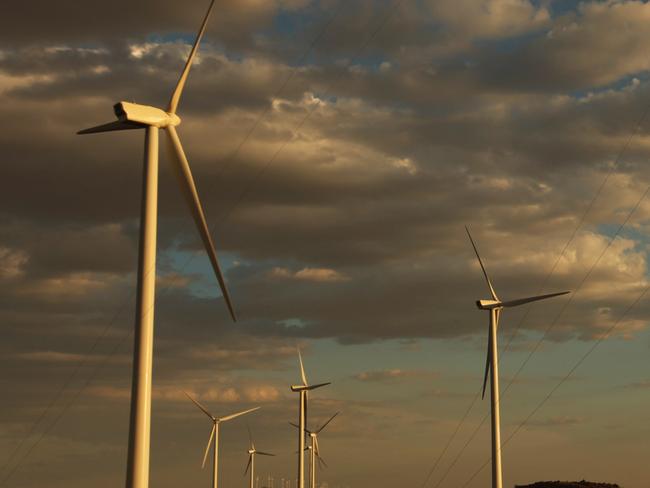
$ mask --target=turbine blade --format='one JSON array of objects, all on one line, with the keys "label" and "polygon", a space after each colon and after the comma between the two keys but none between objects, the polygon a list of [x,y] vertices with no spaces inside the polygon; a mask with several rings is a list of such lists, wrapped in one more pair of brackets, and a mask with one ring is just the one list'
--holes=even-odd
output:
[{"label": "turbine blade", "polygon": [[318,439],[317,437],[314,437],[314,447],[313,447],[315,451],[316,456],[318,456],[320,452],[319,448]]},{"label": "turbine blade", "polygon": [[215,420],[215,417],[204,407],[196,400],[190,396],[187,392],[184,391],[184,394],[201,410],[207,415],[210,419]]},{"label": "turbine blade", "polygon": [[331,382],[325,382],[327,383],[323,383],[314,385],[310,385],[305,389],[308,390],[308,391],[323,387],[331,384]]},{"label": "turbine blade", "polygon": [[321,467],[328,468],[328,466],[326,462],[324,460],[320,455],[317,455],[317,458]]},{"label": "turbine blade", "polygon": [[275,456],[275,454],[263,452],[261,451],[256,451],[256,455],[257,454],[265,456]]},{"label": "turbine blade", "polygon": [[209,452],[212,442],[213,441],[216,429],[216,424],[213,424],[213,428],[212,428],[208,443],[204,454],[202,465],[202,469],[204,468],[206,463]]},{"label": "turbine blade", "polygon": [[249,438],[250,444],[252,450],[255,450],[251,430],[249,425],[248,423],[246,424]]},{"label": "turbine blade", "polygon": [[212,0],[199,30],[196,38],[178,82],[172,94],[167,111],[172,114],[176,113],[179,101],[181,96],[191,67],[195,57],[201,40],[205,31],[215,0]]},{"label": "turbine blade", "polygon": [[299,364],[300,364],[301,376],[303,383],[304,386],[307,386],[308,384],[306,377],[306,376],[302,359],[300,348],[298,348]]},{"label": "turbine blade", "polygon": [[116,120],[118,121],[111,122],[97,126],[81,130],[77,132],[78,135],[82,135],[89,134],[116,131],[126,130],[141,129],[146,127],[146,125],[132,122],[124,121]]},{"label": "turbine blade", "polygon": [[509,307],[513,307],[532,302],[546,299],[563,295],[570,293],[570,291],[564,291],[562,292],[542,295],[513,300],[504,302],[500,305],[504,307],[504,308]]},{"label": "turbine blade", "polygon": [[488,346],[487,350],[485,370],[482,391],[482,400],[485,396],[486,387],[488,379],[488,374],[490,369],[491,359],[491,337],[492,333],[490,328],[488,336]]},{"label": "turbine blade", "polygon": [[333,416],[328,419],[317,431],[316,429],[316,434],[320,433],[340,412],[336,412]]},{"label": "turbine blade", "polygon": [[247,474],[250,468],[251,467],[253,454],[250,454],[249,457],[248,462],[246,466],[246,468],[244,472],[244,476]]},{"label": "turbine blade", "polygon": [[[289,422],[290,425],[296,428],[299,428],[299,425],[292,422]],[[308,435],[312,433],[313,432],[306,428],[305,429],[305,434]]]},{"label": "turbine blade", "polygon": [[229,293],[219,266],[215,248],[210,234],[202,207],[190,168],[177,133],[173,126],[167,126],[167,132],[176,157],[174,166],[182,188],[205,247],[232,319],[236,322],[236,317]]},{"label": "turbine blade", "polygon": [[466,225],[465,228],[481,267],[487,283],[491,293],[493,299],[499,301],[492,284],[490,279],[485,268],[474,241],[472,237],[468,227]]},{"label": "turbine blade", "polygon": [[261,408],[262,407],[256,407],[251,409],[250,409],[236,413],[223,417],[222,417],[217,420],[222,421],[227,421],[243,415],[257,410]]}]

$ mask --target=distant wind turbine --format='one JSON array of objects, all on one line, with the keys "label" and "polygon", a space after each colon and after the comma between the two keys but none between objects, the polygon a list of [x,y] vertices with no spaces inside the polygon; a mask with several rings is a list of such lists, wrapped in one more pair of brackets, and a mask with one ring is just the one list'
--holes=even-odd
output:
[{"label": "distant wind turbine", "polygon": [[308,395],[308,391],[332,384],[329,382],[313,385],[309,385],[306,376],[300,350],[298,348],[298,355],[301,373],[302,385],[294,385],[290,387],[293,392],[299,392],[299,421],[298,428],[299,432],[298,449],[298,471],[297,488],[304,488],[304,461],[305,439]]},{"label": "distant wind turbine", "polygon": [[506,301],[502,301],[498,298],[469,230],[466,226],[465,228],[482,270],[492,297],[492,300],[479,300],[475,303],[479,309],[489,311],[490,315],[489,322],[489,333],[487,354],[482,393],[484,399],[489,372],[490,373],[491,399],[492,463],[492,488],[502,488],[502,471],[501,454],[500,421],[499,386],[497,332],[501,309],[514,307],[532,302],[568,294],[570,291],[542,295]]},{"label": "distant wind turbine", "polygon": [[126,488],[147,488],[149,483],[149,463],[154,309],[158,191],[158,156],[159,129],[165,129],[174,155],[172,163],[198,229],[231,316],[236,321],[234,309],[218,263],[217,256],[188,162],[175,127],[182,121],[176,113],[185,84],[214,4],[212,0],[198,33],[183,70],[166,109],[123,101],[114,105],[114,111],[118,120],[77,132],[85,134],[138,129],[145,129],[144,154],[144,177],[141,209],[134,346],[134,355],[129,438],[126,484]]},{"label": "distant wind turbine", "polygon": [[188,398],[204,413],[212,420],[213,425],[203,458],[202,467],[203,469],[206,463],[209,451],[214,439],[213,460],[212,488],[218,488],[218,472],[219,428],[220,423],[231,420],[242,415],[258,410],[261,407],[257,407],[229,415],[218,418],[214,416],[202,405],[188,394],[185,393]]},{"label": "distant wind turbine", "polygon": [[267,453],[262,451],[258,451],[255,447],[250,429],[249,428],[249,433],[250,447],[248,451],[249,456],[247,465],[244,474],[245,475],[250,471],[250,488],[255,488],[254,484],[255,476],[255,455],[270,456],[275,456],[275,454]]},{"label": "distant wind turbine", "polygon": [[[333,416],[328,419],[321,427],[314,431],[310,431],[309,429],[305,429],[305,431],[310,437],[310,446],[306,449],[310,449],[310,488],[316,488],[316,475],[317,465],[316,461],[318,460],[318,464],[323,464],[326,468],[327,465],[320,455],[320,450],[318,442],[318,434],[341,412],[336,412]],[[293,427],[300,428],[297,424],[290,422]]]}]

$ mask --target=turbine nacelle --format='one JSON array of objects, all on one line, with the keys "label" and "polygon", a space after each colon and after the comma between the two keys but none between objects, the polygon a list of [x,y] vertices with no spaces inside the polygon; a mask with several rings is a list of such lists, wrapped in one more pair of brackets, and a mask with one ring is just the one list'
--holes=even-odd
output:
[{"label": "turbine nacelle", "polygon": [[476,303],[478,309],[484,310],[488,310],[495,309],[503,306],[501,301],[491,300],[477,300]]},{"label": "turbine nacelle", "polygon": [[570,293],[569,291],[564,291],[555,293],[540,295],[505,301],[497,300],[478,300],[476,303],[477,307],[482,310],[490,310],[515,307],[533,302],[561,296]]},{"label": "turbine nacelle", "polygon": [[122,101],[114,105],[114,112],[118,119],[123,122],[130,122],[154,127],[163,128],[170,126],[176,126],[180,124],[181,120],[175,113],[169,113],[156,107],[128,102]]},{"label": "turbine nacelle", "polygon": [[498,327],[501,309],[515,307],[530,303],[560,296],[570,293],[569,291],[559,292],[504,301],[500,300],[496,293],[492,283],[481,258],[476,245],[467,226],[465,228],[484,276],[487,285],[492,296],[492,300],[477,300],[476,305],[478,309],[490,311],[490,327],[489,332],[488,347],[482,393],[483,398],[485,394],[489,370],[495,366],[491,366],[492,361],[496,359],[496,341],[494,335]]},{"label": "turbine nacelle", "polygon": [[325,382],[327,383],[323,383],[314,385],[293,385],[290,387],[293,392],[309,391],[312,390],[331,384],[331,382]]}]

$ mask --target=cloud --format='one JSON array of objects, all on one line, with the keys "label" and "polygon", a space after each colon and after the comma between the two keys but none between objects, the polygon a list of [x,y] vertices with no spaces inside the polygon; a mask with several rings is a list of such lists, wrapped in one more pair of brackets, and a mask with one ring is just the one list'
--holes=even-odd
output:
[{"label": "cloud", "polygon": [[183,288],[188,286],[192,282],[192,278],[185,276],[172,272],[173,273],[161,274],[156,275],[156,285],[166,288]]},{"label": "cloud", "polygon": [[304,268],[294,272],[286,268],[278,267],[274,267],[269,273],[272,278],[293,279],[301,281],[322,282],[330,282],[345,281],[349,279],[339,272],[333,269],[321,268]]},{"label": "cloud", "polygon": [[[234,386],[212,387],[198,392],[192,389],[186,390],[192,397],[203,402],[222,403],[239,403],[244,402],[271,403],[279,400],[282,396],[276,387],[268,385],[258,385],[239,388]],[[131,399],[131,388],[119,388],[108,386],[93,386],[87,390],[90,396],[104,399],[122,401]],[[170,386],[155,386],[152,390],[152,398],[157,401],[168,402],[187,402],[188,400],[184,390],[178,387]]]},{"label": "cloud", "polygon": [[582,424],[585,422],[585,419],[580,417],[561,416],[557,417],[551,417],[544,419],[536,420],[534,419],[527,422],[528,425],[538,427],[555,427],[570,426]]},{"label": "cloud", "polygon": [[[472,229],[499,295],[506,298],[567,289],[574,294],[502,315],[503,330],[521,323],[517,346],[527,347],[552,325],[544,350],[601,338],[647,285],[650,201],[645,199],[594,269],[589,271],[650,182],[648,121],[640,118],[650,99],[647,71],[648,4],[638,1],[580,2],[575,8],[522,0],[408,2],[250,1],[219,0],[181,103],[179,128],[239,318],[232,325],[181,193],[161,151],[158,221],[158,284],[156,301],[155,402],[166,421],[152,473],[164,483],[178,483],[173,473],[194,473],[182,459],[188,428],[175,417],[195,414],[181,390],[186,389],[208,404],[236,409],[236,403],[265,403],[259,428],[274,443],[294,433],[276,420],[296,405],[285,384],[296,374],[295,342],[313,342],[324,369],[334,361],[341,376],[345,349],[386,340],[423,347],[409,352],[415,359],[434,341],[443,347],[485,339],[485,318],[473,304],[488,293],[462,225]],[[2,381],[10,392],[0,428],[18,438],[40,414],[70,371],[99,339],[78,380],[93,377],[90,392],[71,407],[75,428],[60,429],[68,436],[102,436],[124,451],[127,423],[142,171],[142,134],[136,131],[79,137],[76,130],[112,119],[112,104],[120,99],[165,106],[205,6],[145,0],[127,8],[122,0],[104,5],[38,1],[15,6],[0,18],[0,76],[3,170],[0,186],[0,298]],[[311,412],[320,420],[343,408],[350,414],[333,423],[331,485],[358,482],[362,468],[376,474],[378,487],[422,482],[408,478],[390,479],[384,470],[400,471],[380,456],[374,466],[363,465],[364,436],[386,446],[417,428],[410,445],[416,461],[452,422],[431,422],[431,395],[449,420],[473,395],[479,383],[449,389],[435,373],[412,366],[389,369],[358,363],[356,401],[345,401],[347,383],[313,395]],[[637,338],[646,332],[650,304],[641,300],[620,325],[617,337]],[[106,468],[76,483],[112,485],[126,454],[86,464]],[[23,484],[70,483],[68,464],[58,472],[25,470]],[[431,385],[405,402],[399,384],[423,380]],[[351,451],[361,461],[353,474],[335,455]],[[538,425],[576,425],[585,419],[552,416]],[[437,430],[417,439],[424,421]],[[483,347],[464,351],[483,361]],[[579,223],[575,237],[555,264]],[[304,53],[327,24],[311,51]]]},{"label": "cloud", "polygon": [[[65,0],[55,7],[45,1],[32,5],[40,14],[35,17],[32,10],[17,5],[0,23],[4,43],[25,43],[45,40],[59,42],[95,42],[107,39],[126,38],[137,36],[145,36],[149,31],[168,34],[172,32],[195,32],[208,4],[196,5],[192,9],[182,8],[172,2],[157,3],[149,1],[133,6],[122,0],[110,5],[102,5],[100,19],[94,6],[81,6],[73,1]],[[222,40],[237,45],[250,44],[251,40],[245,34],[267,25],[272,18],[272,14],[282,5],[289,9],[296,7],[289,2],[260,2],[256,0],[237,1],[227,0],[219,2],[219,15],[211,19],[210,34],[217,33]],[[57,18],[62,21],[56,29],[43,19]],[[131,7],[131,15],[125,16],[122,12]],[[25,29],[16,28],[17,23],[25,23]],[[61,11],[68,14],[61,17]]]},{"label": "cloud", "polygon": [[474,0],[462,0],[458,2],[446,0],[442,1],[430,1],[426,2],[434,17],[449,29],[476,38],[495,38],[515,36],[534,30],[546,27],[550,24],[550,14],[545,6],[536,6],[528,0],[490,0],[486,1]]},{"label": "cloud", "polygon": [[110,358],[106,356],[70,353],[55,351],[34,351],[36,352],[19,353],[14,355],[15,359],[44,363],[70,365],[76,366],[82,364],[104,363],[109,360],[114,364],[118,362],[127,363],[131,362],[125,357],[116,357]]},{"label": "cloud", "polygon": [[641,389],[641,390],[650,388],[650,380],[642,380],[637,382],[629,383],[626,387],[626,388],[635,389]]},{"label": "cloud", "polygon": [[28,262],[29,258],[27,254],[23,251],[10,249],[11,248],[0,248],[0,279],[7,279],[16,277],[22,275],[24,272],[24,265]]},{"label": "cloud", "polygon": [[281,367],[287,360],[295,359],[297,354],[295,346],[287,345],[284,341],[272,340],[257,340],[241,336],[239,339],[231,337],[218,346],[210,344],[204,345],[192,345],[186,354],[188,359],[194,362],[198,361],[205,362],[220,367],[226,367],[230,369],[265,369]]},{"label": "cloud", "polygon": [[354,375],[353,378],[362,382],[392,382],[400,379],[424,377],[436,377],[437,373],[428,371],[416,370],[388,369],[384,370],[366,371]]}]

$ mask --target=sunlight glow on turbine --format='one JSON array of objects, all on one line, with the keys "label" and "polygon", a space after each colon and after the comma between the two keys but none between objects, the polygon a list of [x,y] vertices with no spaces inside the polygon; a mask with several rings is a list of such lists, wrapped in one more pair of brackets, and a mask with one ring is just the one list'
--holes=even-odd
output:
[{"label": "sunlight glow on turbine", "polygon": [[219,426],[221,422],[228,421],[248,413],[258,410],[261,407],[257,407],[218,418],[214,416],[202,405],[188,394],[185,391],[185,395],[206,415],[212,420],[213,424],[208,442],[205,451],[202,463],[202,468],[204,468],[206,463],[210,448],[214,440],[213,459],[212,488],[217,488],[218,484],[218,462],[219,440]]},{"label": "sunlight glow on turbine", "polygon": [[332,384],[329,382],[312,385],[309,385],[306,376],[300,350],[298,347],[298,355],[302,381],[302,385],[294,385],[290,387],[293,392],[299,392],[299,409],[298,438],[298,471],[297,488],[304,488],[304,460],[305,438],[308,404],[308,391]]},{"label": "sunlight glow on turbine", "polygon": [[[322,426],[314,431],[307,429],[305,429],[306,434],[310,436],[310,444],[306,449],[310,451],[310,488],[316,488],[317,484],[316,472],[317,470],[317,462],[327,468],[327,463],[323,460],[320,454],[320,449],[318,441],[318,436],[324,429],[340,412],[336,412],[333,416],[328,419]],[[297,424],[290,422],[293,427],[300,428]]]},{"label": "sunlight glow on turbine", "polygon": [[159,108],[122,101],[114,105],[114,111],[118,120],[80,131],[77,134],[86,134],[139,129],[145,129],[144,160],[144,178],[142,194],[137,287],[135,335],[128,456],[126,483],[126,488],[149,488],[149,467],[151,408],[151,396],[156,259],[158,186],[159,129],[164,129],[168,136],[172,157],[172,164],[202,240],[232,319],[236,320],[234,309],[218,262],[216,253],[188,161],[175,128],[181,121],[176,112],[189,73],[214,4],[212,0],[205,16],[178,82],[172,94],[166,111]]},{"label": "sunlight glow on turbine", "polygon": [[244,476],[250,471],[249,484],[249,488],[255,488],[254,483],[256,479],[255,474],[255,455],[270,456],[275,456],[275,454],[259,451],[255,447],[251,432],[249,427],[248,432],[249,436],[250,446],[247,452],[249,453],[248,462],[246,468],[244,472]]},{"label": "sunlight glow on turbine", "polygon": [[482,270],[492,297],[492,300],[479,300],[475,303],[479,309],[486,310],[490,312],[488,335],[488,346],[482,393],[484,398],[489,373],[491,372],[490,378],[491,394],[491,430],[492,452],[492,488],[502,488],[502,473],[500,425],[499,385],[497,332],[501,309],[513,307],[570,293],[569,291],[542,295],[501,302],[496,293],[468,228],[465,228]]}]

